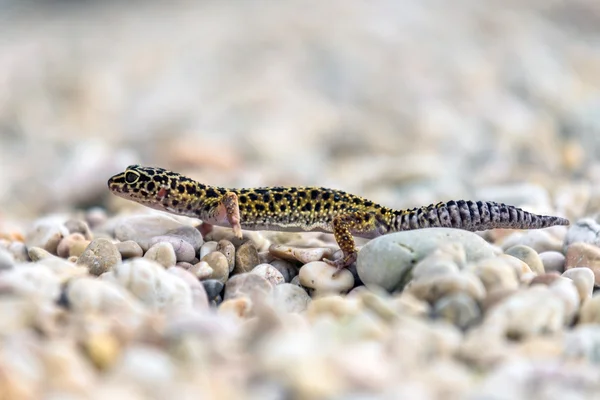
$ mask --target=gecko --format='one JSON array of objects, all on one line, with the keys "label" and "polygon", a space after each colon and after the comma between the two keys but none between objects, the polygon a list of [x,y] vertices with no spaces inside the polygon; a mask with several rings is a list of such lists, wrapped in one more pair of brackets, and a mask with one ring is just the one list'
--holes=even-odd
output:
[{"label": "gecko", "polygon": [[305,231],[332,233],[342,252],[342,256],[335,260],[323,259],[339,271],[356,262],[358,252],[354,240],[354,236],[370,239],[394,232],[433,227],[443,227],[474,231],[502,228],[507,229],[538,229],[558,225],[569,225],[569,220],[558,216],[538,215],[513,206],[491,201],[477,201],[453,200],[416,208],[398,210],[381,205],[367,199],[339,190],[320,187],[286,187],[228,188],[206,185],[182,175],[162,168],[131,165],[122,172],[111,177],[108,181],[108,188],[113,194],[151,208],[178,215],[200,219],[209,228],[214,225],[232,228],[235,237],[243,239],[242,230]]}]

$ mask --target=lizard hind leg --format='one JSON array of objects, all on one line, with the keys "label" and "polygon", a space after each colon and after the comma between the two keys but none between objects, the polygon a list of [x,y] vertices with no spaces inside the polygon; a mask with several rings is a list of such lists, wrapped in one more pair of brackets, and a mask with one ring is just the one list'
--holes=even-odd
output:
[{"label": "lizard hind leg", "polygon": [[337,272],[347,267],[357,260],[357,251],[352,233],[361,233],[372,232],[376,230],[377,224],[375,214],[371,212],[355,210],[350,210],[343,214],[335,216],[332,222],[333,232],[335,239],[343,253],[342,259],[334,260],[323,259],[323,261],[337,268]]}]

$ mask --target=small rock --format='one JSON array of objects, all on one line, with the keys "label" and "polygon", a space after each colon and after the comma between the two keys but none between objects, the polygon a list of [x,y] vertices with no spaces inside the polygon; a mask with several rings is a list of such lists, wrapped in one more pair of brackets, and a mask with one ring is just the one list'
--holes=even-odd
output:
[{"label": "small rock", "polygon": [[143,256],[143,250],[136,242],[131,240],[116,243],[116,246],[122,257],[124,259],[134,258]]},{"label": "small rock", "polygon": [[250,273],[256,274],[263,277],[268,281],[274,286],[279,285],[285,282],[283,275],[275,268],[269,264],[258,264]]},{"label": "small rock", "polygon": [[105,210],[99,207],[95,207],[88,210],[85,216],[85,219],[87,223],[92,229],[101,225],[105,223],[108,218]]},{"label": "small rock", "polygon": [[413,280],[417,280],[423,277],[446,274],[459,273],[459,267],[451,260],[432,255],[424,258],[415,265],[412,272],[412,276]]},{"label": "small rock", "polygon": [[174,236],[162,235],[164,236],[157,236],[151,239],[150,243],[152,247],[153,246],[158,243],[167,243],[171,244],[175,253],[177,262],[178,261],[190,262],[194,260],[195,256],[195,251],[192,245],[180,237]]},{"label": "small rock", "polygon": [[430,313],[431,307],[427,302],[418,299],[414,296],[407,292],[402,292],[395,295],[392,300],[392,305],[396,311],[397,314],[402,315],[409,315],[419,317],[425,317]]},{"label": "small rock", "polygon": [[208,279],[201,282],[203,285],[207,294],[209,300],[214,300],[219,297],[225,285],[221,282],[217,280],[213,279]]},{"label": "small rock", "polygon": [[548,252],[543,252],[539,254],[540,259],[544,266],[544,270],[547,272],[556,272],[560,273],[564,272],[565,268],[565,263],[566,259],[564,255],[560,252],[556,251],[546,251]]},{"label": "small rock", "polygon": [[548,286],[560,278],[560,273],[559,275],[557,272],[547,273],[535,276],[529,283],[529,286],[537,285],[539,284]]},{"label": "small rock", "polygon": [[193,265],[191,263],[187,262],[178,262],[174,265],[188,271],[193,268]]},{"label": "small rock", "polygon": [[274,244],[269,247],[269,252],[275,257],[291,261],[298,261],[304,264],[316,261],[320,261],[324,258],[332,259],[333,251],[331,248],[310,248],[294,247],[283,245]]},{"label": "small rock", "polygon": [[354,278],[351,272],[346,269],[341,270],[335,274],[338,269],[322,261],[315,261],[304,265],[300,268],[299,277],[301,285],[307,288],[312,289],[314,296],[333,294],[340,294],[345,293],[352,289],[354,285]]},{"label": "small rock", "polygon": [[590,299],[586,300],[582,305],[580,310],[579,319],[579,324],[600,324],[600,295],[595,295]]},{"label": "small rock", "polygon": [[[12,269],[4,271],[0,274],[0,288],[7,293],[28,298],[45,299],[45,300],[56,301],[59,297],[61,292],[59,279],[51,269],[41,264],[28,263],[19,265]],[[5,314],[5,318],[11,314]]]},{"label": "small rock", "polygon": [[239,274],[249,272],[257,265],[260,263],[257,250],[252,241],[246,241],[238,248],[235,254],[235,266],[233,274]]},{"label": "small rock", "polygon": [[486,290],[479,278],[469,271],[461,271],[459,274],[436,275],[429,277],[425,277],[417,281],[411,281],[406,287],[407,292],[413,295],[418,299],[427,301],[432,305],[442,297],[457,293],[465,293],[476,300],[482,300],[486,294]]},{"label": "small rock", "polygon": [[166,268],[174,266],[177,260],[175,252],[172,245],[167,242],[160,242],[151,246],[145,254],[144,258],[155,261],[159,264]]},{"label": "small rock", "polygon": [[[57,247],[57,254],[59,257],[66,258],[70,256],[70,252],[72,247],[75,243],[80,241],[85,243],[84,250],[90,242],[85,238],[83,234],[79,233],[71,233],[60,241]],[[72,255],[80,256],[82,252],[78,254],[74,254]]]},{"label": "small rock", "polygon": [[88,240],[84,240],[82,241],[76,241],[70,246],[69,251],[68,257],[80,257],[91,242],[87,241]]},{"label": "small rock", "polygon": [[223,283],[225,283],[229,277],[229,265],[227,260],[225,256],[221,252],[215,251],[207,254],[201,261],[208,264],[208,265],[213,271],[209,278],[218,280]]},{"label": "small rock", "polygon": [[235,265],[235,246],[229,241],[224,239],[219,241],[216,250],[224,254],[228,262],[229,268],[229,272],[233,272]]},{"label": "small rock", "polygon": [[600,224],[594,218],[584,218],[577,221],[569,227],[569,228],[564,241],[564,247],[566,248],[575,243],[584,243],[600,247]]},{"label": "small rock", "polygon": [[441,318],[453,324],[459,328],[464,330],[473,325],[481,317],[481,312],[477,303],[469,296],[464,293],[457,293],[441,298],[434,304],[433,311],[433,315],[438,318]]},{"label": "small rock", "polygon": [[216,241],[209,241],[207,242],[206,242],[201,246],[199,255],[200,259],[204,258],[206,255],[215,251],[217,250],[218,244]]},{"label": "small rock", "polygon": [[290,282],[294,277],[298,275],[298,268],[290,262],[283,260],[275,259],[269,263],[280,272],[284,278],[285,282]]},{"label": "small rock", "polygon": [[97,238],[92,241],[78,259],[75,265],[86,266],[89,270],[90,274],[98,276],[119,264],[122,260],[121,255],[115,245],[110,240],[103,238]]},{"label": "small rock", "polygon": [[123,314],[131,324],[133,316],[140,316],[143,312],[142,304],[128,291],[124,288],[116,283],[89,277],[82,277],[73,280],[66,286],[66,297],[69,308],[72,312],[88,315],[97,313],[109,315],[118,315]]},{"label": "small rock", "polygon": [[0,248],[0,271],[5,270],[11,269],[14,266],[15,262],[13,255],[7,250]]},{"label": "small rock", "polygon": [[304,289],[298,286],[287,283],[282,283],[274,287],[272,292],[269,297],[270,302],[275,309],[281,312],[288,313],[300,313],[306,310],[311,299]]},{"label": "small rock", "polygon": [[537,274],[541,274],[545,272],[543,263],[539,256],[537,252],[530,247],[523,245],[518,245],[508,248],[505,253],[509,255],[513,256],[519,259],[528,264],[528,265],[533,272]]},{"label": "small rock", "polygon": [[192,266],[189,270],[190,272],[200,280],[206,280],[211,278],[211,277],[214,273],[214,271],[206,261],[200,261]]},{"label": "small rock", "polygon": [[[249,273],[245,273],[241,274],[235,275],[228,280],[225,286],[224,300],[232,299],[242,297],[246,297],[251,299],[257,296],[265,296],[272,292],[273,287],[266,279],[258,275]],[[236,266],[238,265],[236,261]]]},{"label": "small rock", "polygon": [[177,267],[171,267],[167,269],[167,272],[179,277],[189,285],[191,292],[192,296],[192,300],[193,306],[195,310],[203,310],[208,309],[209,305],[208,297],[206,291],[204,287],[193,274],[181,268]]},{"label": "small rock", "polygon": [[121,350],[121,346],[118,340],[113,335],[106,333],[96,333],[86,337],[83,343],[83,347],[93,364],[100,370],[106,370],[114,365],[120,354]]},{"label": "small rock", "polygon": [[446,228],[426,228],[417,230],[394,233],[375,238],[362,247],[358,254],[357,267],[358,274],[362,282],[367,286],[378,286],[390,291],[402,289],[409,280],[413,265],[428,255],[441,245],[448,242],[461,243],[465,251],[467,261],[470,262],[494,256],[496,252],[494,248],[478,235],[468,231]]},{"label": "small rock", "polygon": [[126,217],[119,221],[115,227],[115,237],[120,241],[132,240],[137,242],[145,252],[151,247],[153,238],[159,236],[171,236],[181,238],[193,246],[195,252],[199,249],[203,242],[202,236],[198,230],[192,226],[182,224],[170,217],[160,214],[154,215],[141,215]]},{"label": "small rock", "polygon": [[68,230],[70,234],[78,233],[78,234],[82,235],[85,240],[90,241],[93,239],[93,235],[88,225],[85,221],[77,219],[71,219],[65,222],[65,226]]},{"label": "small rock", "polygon": [[30,260],[26,246],[23,242],[15,241],[10,243],[7,249],[12,255],[14,258],[15,262],[26,262]]},{"label": "small rock", "polygon": [[549,285],[550,290],[559,298],[563,301],[564,307],[564,324],[567,325],[573,321],[579,308],[580,304],[579,293],[574,283],[571,279],[560,277]]},{"label": "small rock", "polygon": [[67,228],[55,218],[46,218],[35,222],[33,228],[26,234],[25,241],[27,248],[36,247],[42,248],[52,254],[56,254],[58,245],[61,240],[69,234]]},{"label": "small rock", "polygon": [[31,261],[35,262],[48,258],[54,257],[51,253],[41,248],[37,247],[30,247],[28,250],[28,255],[31,260]]},{"label": "small rock", "polygon": [[562,274],[563,277],[571,279],[574,283],[578,291],[580,300],[582,303],[587,300],[591,299],[593,293],[595,277],[593,272],[589,268],[581,267],[582,268],[575,267],[577,268],[572,268]]},{"label": "small rock", "polygon": [[559,251],[562,249],[563,241],[555,237],[545,230],[535,229],[537,230],[530,230],[522,232],[516,232],[508,236],[501,244],[501,248],[505,251],[510,248],[517,245],[524,245],[530,247],[538,253],[541,253],[547,251]]},{"label": "small rock", "polygon": [[519,285],[518,277],[513,267],[504,258],[491,258],[480,260],[469,267],[468,270],[474,273],[481,281],[488,292],[496,290],[511,289],[516,289]]},{"label": "small rock", "polygon": [[237,297],[224,300],[218,307],[218,315],[231,315],[235,316],[239,318],[248,318],[252,316],[252,302],[249,298],[245,297]]},{"label": "small rock", "polygon": [[595,277],[595,285],[600,285],[600,248],[592,244],[576,242],[568,246],[566,254],[565,267],[566,270],[576,267],[586,267],[591,269]]},{"label": "small rock", "polygon": [[488,292],[485,298],[480,302],[481,308],[483,314],[487,314],[489,310],[495,306],[503,301],[503,300],[517,292],[517,289],[506,289],[504,290],[497,290],[492,292]]}]

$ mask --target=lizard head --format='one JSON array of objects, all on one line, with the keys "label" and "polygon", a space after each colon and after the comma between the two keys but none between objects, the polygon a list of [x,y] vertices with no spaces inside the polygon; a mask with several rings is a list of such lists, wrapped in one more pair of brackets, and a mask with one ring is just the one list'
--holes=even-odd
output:
[{"label": "lizard head", "polygon": [[130,165],[122,172],[111,177],[108,181],[108,187],[112,193],[120,197],[154,208],[160,208],[161,200],[168,196],[171,191],[171,185],[176,177],[170,176],[174,173],[169,173],[165,170],[161,168],[145,167],[138,165]]}]

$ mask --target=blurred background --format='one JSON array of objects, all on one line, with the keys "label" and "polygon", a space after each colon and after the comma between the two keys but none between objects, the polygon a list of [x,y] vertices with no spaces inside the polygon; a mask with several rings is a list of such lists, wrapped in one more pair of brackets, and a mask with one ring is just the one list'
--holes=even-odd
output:
[{"label": "blurred background", "polygon": [[0,1],[0,219],[33,218],[45,213],[99,206],[115,211],[124,203],[107,192],[106,179],[134,162],[180,171],[205,183],[223,186],[314,185],[344,189],[391,206],[409,207],[458,198],[502,201],[574,217],[600,210],[600,4],[597,0],[453,1],[426,0],[240,1],[103,2],[91,1]]}]

